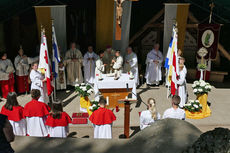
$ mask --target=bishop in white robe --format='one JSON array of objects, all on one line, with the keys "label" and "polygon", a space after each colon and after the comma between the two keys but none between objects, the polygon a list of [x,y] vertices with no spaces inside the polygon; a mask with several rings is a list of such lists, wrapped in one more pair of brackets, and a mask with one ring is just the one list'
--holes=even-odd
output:
[{"label": "bishop in white robe", "polygon": [[138,60],[137,55],[133,52],[131,47],[128,47],[127,50],[127,55],[125,57],[124,69],[124,73],[131,73],[134,77],[136,84],[137,85],[139,85],[139,80],[138,65]]},{"label": "bishop in white robe", "polygon": [[97,58],[98,60],[98,56],[97,54],[93,52],[93,47],[91,46],[88,47],[88,52],[84,55],[84,59],[83,63],[84,69],[84,75],[85,83],[93,84],[94,83],[95,73],[95,65]]},{"label": "bishop in white robe", "polygon": [[81,54],[80,50],[76,49],[76,44],[74,43],[71,44],[71,49],[66,52],[65,57],[65,62],[64,62],[66,66],[67,72],[67,85],[75,86],[75,84],[79,84],[83,82],[82,70],[81,69],[83,60],[82,53]]},{"label": "bishop in white robe", "polygon": [[146,63],[147,67],[146,65],[146,72],[145,76],[146,80],[146,83],[151,85],[154,84],[158,85],[159,83],[162,79],[162,75],[161,68],[163,60],[163,58],[162,54],[159,50],[159,44],[155,44],[154,49],[149,52],[147,56]]}]

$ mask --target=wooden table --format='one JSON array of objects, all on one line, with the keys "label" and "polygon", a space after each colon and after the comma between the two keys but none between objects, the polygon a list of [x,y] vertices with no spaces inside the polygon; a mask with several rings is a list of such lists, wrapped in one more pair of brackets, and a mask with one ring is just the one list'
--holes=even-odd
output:
[{"label": "wooden table", "polygon": [[123,103],[125,104],[124,108],[125,106],[124,114],[125,118],[124,119],[124,134],[126,138],[129,138],[130,121],[130,106],[132,103],[136,103],[137,100],[133,99],[122,99],[118,100],[119,103]]}]

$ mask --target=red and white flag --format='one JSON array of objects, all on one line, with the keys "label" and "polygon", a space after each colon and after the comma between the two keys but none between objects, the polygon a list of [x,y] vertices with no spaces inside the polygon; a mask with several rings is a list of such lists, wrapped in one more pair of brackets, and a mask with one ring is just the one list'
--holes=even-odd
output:
[{"label": "red and white flag", "polygon": [[48,96],[50,96],[53,91],[54,88],[51,83],[52,82],[51,69],[50,63],[48,50],[47,46],[47,42],[45,34],[42,31],[41,33],[41,42],[40,49],[39,64],[38,69],[44,74],[47,81],[45,81],[47,82],[43,85],[47,87]]},{"label": "red and white flag", "polygon": [[173,49],[172,64],[172,73],[171,77],[172,75],[171,82],[171,94],[174,95],[175,95],[178,87],[177,83],[179,75],[179,67],[178,58],[177,43],[177,35],[176,33],[175,44],[175,45]]}]

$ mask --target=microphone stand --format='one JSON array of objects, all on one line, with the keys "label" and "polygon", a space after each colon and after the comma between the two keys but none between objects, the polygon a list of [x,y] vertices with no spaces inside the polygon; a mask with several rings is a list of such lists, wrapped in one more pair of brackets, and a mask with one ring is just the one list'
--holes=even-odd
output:
[{"label": "microphone stand", "polygon": [[[127,82],[126,84],[127,92],[129,92],[133,94],[133,95],[137,97],[137,95],[131,91],[129,91],[129,86]],[[140,100],[142,104],[143,103],[145,106],[149,107],[148,106],[144,101]]]}]

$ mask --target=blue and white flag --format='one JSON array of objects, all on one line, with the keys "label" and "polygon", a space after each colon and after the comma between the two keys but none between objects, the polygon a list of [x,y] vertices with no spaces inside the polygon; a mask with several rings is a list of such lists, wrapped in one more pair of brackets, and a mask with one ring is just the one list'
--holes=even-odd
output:
[{"label": "blue and white flag", "polygon": [[54,75],[55,79],[57,77],[58,73],[58,65],[60,61],[60,56],[57,42],[55,30],[53,22],[52,24],[52,46],[53,50],[52,63],[52,68]]}]

